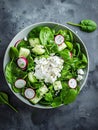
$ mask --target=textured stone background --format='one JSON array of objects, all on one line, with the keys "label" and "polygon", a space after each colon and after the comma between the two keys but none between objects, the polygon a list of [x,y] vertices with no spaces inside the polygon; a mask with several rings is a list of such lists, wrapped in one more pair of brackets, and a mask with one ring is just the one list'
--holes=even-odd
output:
[{"label": "textured stone background", "polygon": [[90,61],[90,71],[88,79],[83,89],[75,102],[67,106],[63,106],[59,108],[55,109],[47,110],[43,110],[30,107],[23,103],[12,94],[5,81],[2,68],[3,59],[5,51],[12,38],[22,29],[27,26],[34,23],[44,21],[51,21],[58,22],[64,24],[69,21],[72,21],[77,23],[81,20],[87,18],[95,20],[98,24],[98,0],[0,0],[0,37],[2,41],[0,43],[0,90],[7,92],[10,96],[10,102],[19,110],[18,114],[13,111],[8,107],[4,105],[0,106],[0,130],[98,130],[98,30],[92,33],[86,33],[81,31],[77,28],[71,26],[69,27],[75,31],[78,31],[78,33],[81,38],[85,43],[87,47],[89,53]]}]

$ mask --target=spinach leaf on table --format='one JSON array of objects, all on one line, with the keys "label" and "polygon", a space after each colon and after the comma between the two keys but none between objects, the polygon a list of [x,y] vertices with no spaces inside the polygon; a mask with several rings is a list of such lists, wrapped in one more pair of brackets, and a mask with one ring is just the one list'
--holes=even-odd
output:
[{"label": "spinach leaf on table", "polygon": [[67,22],[67,24],[74,26],[80,27],[82,31],[88,32],[92,32],[96,30],[97,28],[97,23],[96,25],[95,21],[89,19],[85,19],[81,21],[80,24],[76,24],[71,22]]},{"label": "spinach leaf on table", "polygon": [[19,112],[9,103],[8,96],[6,93],[2,92],[0,92],[0,104],[5,104],[9,106],[11,108],[16,112]]}]

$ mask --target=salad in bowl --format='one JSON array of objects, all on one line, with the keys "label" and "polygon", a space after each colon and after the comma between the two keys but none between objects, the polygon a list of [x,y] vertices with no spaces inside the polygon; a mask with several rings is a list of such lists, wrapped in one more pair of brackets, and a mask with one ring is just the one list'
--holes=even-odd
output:
[{"label": "salad in bowl", "polygon": [[38,24],[32,25],[28,27],[15,36],[14,38],[8,47],[6,53],[5,52],[4,65],[4,71],[7,82],[9,86],[16,96],[29,105],[41,108],[52,108],[60,106],[63,104],[67,105],[75,100],[86,80],[88,72],[88,54],[86,48],[84,44],[76,34],[66,26],[54,23],[40,23]]}]

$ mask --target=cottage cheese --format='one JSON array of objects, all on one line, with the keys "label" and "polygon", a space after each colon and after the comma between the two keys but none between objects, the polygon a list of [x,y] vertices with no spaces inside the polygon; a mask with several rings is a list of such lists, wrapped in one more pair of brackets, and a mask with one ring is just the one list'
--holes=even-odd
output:
[{"label": "cottage cheese", "polygon": [[63,66],[64,60],[57,56],[51,56],[48,58],[39,58],[41,59],[35,58],[34,62],[36,63],[35,69],[35,73],[34,74],[37,79],[41,80],[42,79],[47,83],[52,83],[56,81],[59,76],[60,78],[61,74],[60,73],[63,68]]}]

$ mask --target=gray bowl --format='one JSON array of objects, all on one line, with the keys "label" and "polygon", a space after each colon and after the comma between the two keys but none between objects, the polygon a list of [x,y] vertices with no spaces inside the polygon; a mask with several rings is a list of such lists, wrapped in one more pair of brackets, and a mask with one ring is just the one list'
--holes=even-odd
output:
[{"label": "gray bowl", "polygon": [[[18,33],[12,40],[7,48],[6,52],[5,53],[3,64],[3,68],[4,74],[5,76],[5,69],[6,65],[9,61],[10,60],[9,55],[9,50],[12,45],[13,47],[17,40],[18,41],[19,39],[23,39],[26,35],[27,36],[28,33],[34,28],[38,26],[44,26],[53,27],[57,25],[59,25],[58,28],[59,29],[66,29],[70,30],[73,34],[73,35],[77,42],[79,42],[82,50],[87,57],[88,61],[88,65],[86,69],[85,70],[85,74],[82,81],[80,83],[80,90],[82,89],[87,79],[89,70],[89,58],[87,49],[84,43],[77,34],[68,27],[64,25],[58,23],[52,22],[42,22],[34,24],[33,24],[27,27]],[[7,81],[6,79],[6,81],[8,85],[11,90],[17,97],[18,98],[22,101],[28,105],[32,106],[33,107],[45,109],[53,108],[49,106],[45,106],[38,104],[34,105],[29,102],[29,101],[24,98],[19,94],[14,92],[11,87],[11,86]]]}]

